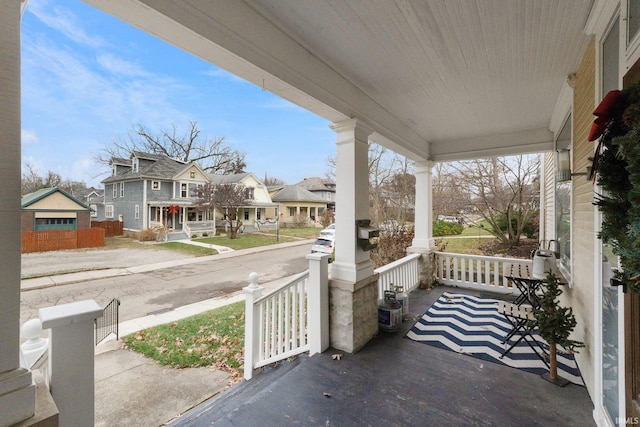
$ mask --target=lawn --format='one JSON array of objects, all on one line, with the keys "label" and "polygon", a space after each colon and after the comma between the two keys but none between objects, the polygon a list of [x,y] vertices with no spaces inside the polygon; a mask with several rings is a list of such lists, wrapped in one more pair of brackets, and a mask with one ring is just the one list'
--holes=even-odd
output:
[{"label": "lawn", "polygon": [[[297,228],[285,227],[279,229],[280,236],[285,236],[297,238],[309,239],[316,238],[319,234],[322,228],[314,227],[303,227]],[[268,230],[264,230],[261,232],[268,234],[273,235],[277,234],[275,229],[269,229]]]},{"label": "lawn", "polygon": [[165,243],[160,243],[156,245],[153,245],[153,247],[158,247],[177,251],[186,254],[194,256],[205,256],[218,254],[217,250],[204,247],[198,246],[177,242],[167,242]]},{"label": "lawn", "polygon": [[158,363],[175,368],[214,366],[218,369],[230,372],[234,378],[241,378],[240,368],[243,366],[244,348],[245,302],[241,301],[175,322],[145,329],[122,338],[123,343],[129,348],[157,361]]}]

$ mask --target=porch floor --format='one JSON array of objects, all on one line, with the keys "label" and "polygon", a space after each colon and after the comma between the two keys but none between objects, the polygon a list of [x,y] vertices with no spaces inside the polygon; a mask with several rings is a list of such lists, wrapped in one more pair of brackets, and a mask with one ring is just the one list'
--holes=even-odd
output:
[{"label": "porch floor", "polygon": [[476,292],[447,287],[438,287],[432,290],[415,290],[410,297],[411,320],[404,321],[401,329],[394,334],[382,333],[356,354],[344,354],[340,361],[332,359],[332,355],[341,352],[331,349],[310,358],[305,355],[255,373],[253,379],[242,383],[197,407],[173,422],[170,426],[281,426],[290,425],[313,426],[386,425],[406,426],[421,425],[530,426],[595,426],[592,416],[593,406],[586,388],[572,384],[560,389],[537,375],[410,340],[403,337],[415,322],[444,291],[480,296]]}]

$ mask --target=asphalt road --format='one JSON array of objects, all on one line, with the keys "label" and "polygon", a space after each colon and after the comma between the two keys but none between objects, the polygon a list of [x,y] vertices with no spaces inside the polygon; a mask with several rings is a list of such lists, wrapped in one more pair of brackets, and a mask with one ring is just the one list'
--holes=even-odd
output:
[{"label": "asphalt road", "polygon": [[[238,291],[248,284],[247,278],[250,272],[259,272],[261,284],[299,273],[308,269],[308,261],[304,258],[310,251],[310,245],[301,245],[292,247],[272,249],[257,253],[223,257],[209,261],[192,263],[178,267],[166,268],[144,273],[115,277],[36,290],[21,292],[21,322],[37,317],[39,308],[90,299],[94,300],[103,307],[114,298],[121,300],[120,313],[120,322],[173,309],[185,305]],[[148,263],[159,262],[151,256]],[[73,255],[66,252],[65,258]]]}]

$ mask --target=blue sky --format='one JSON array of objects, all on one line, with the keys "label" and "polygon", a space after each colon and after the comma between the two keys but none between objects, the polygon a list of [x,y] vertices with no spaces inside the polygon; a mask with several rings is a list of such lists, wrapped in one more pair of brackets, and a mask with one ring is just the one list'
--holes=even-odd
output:
[{"label": "blue sky", "polygon": [[224,137],[231,147],[246,153],[247,170],[262,178],[266,175],[282,179],[291,185],[307,177],[326,175],[327,157],[335,153],[335,136],[327,121],[221,69],[174,47],[78,0],[30,0],[22,20],[22,164],[30,163],[42,174],[49,170],[59,173],[63,178],[83,181],[97,187],[109,171],[93,159],[99,150],[117,139],[127,137],[133,125],[140,124],[154,132],[169,130],[175,125],[179,134],[186,133],[189,121],[196,121],[204,137]]}]

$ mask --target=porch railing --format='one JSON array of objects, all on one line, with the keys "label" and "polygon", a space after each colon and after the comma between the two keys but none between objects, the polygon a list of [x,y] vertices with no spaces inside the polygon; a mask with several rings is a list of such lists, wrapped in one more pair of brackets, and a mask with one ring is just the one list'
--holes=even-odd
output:
[{"label": "porch railing", "polygon": [[420,276],[419,261],[421,254],[412,254],[374,270],[378,275],[378,290],[379,292],[378,299],[384,299],[384,290],[396,290],[396,287],[400,287],[402,291],[409,293],[419,285]]},{"label": "porch railing", "polygon": [[436,278],[439,283],[452,286],[474,289],[485,291],[501,293],[511,293],[515,291],[513,285],[503,274],[507,266],[516,265],[525,265],[531,268],[533,264],[531,260],[497,257],[490,257],[469,255],[440,252],[436,252]]},{"label": "porch railing", "polygon": [[325,350],[328,346],[328,255],[311,254],[306,257],[310,260],[310,269],[293,277],[280,287],[265,295],[261,295],[263,288],[257,285],[258,274],[254,273],[250,275],[251,284],[244,288],[246,295],[245,322],[245,379],[251,379],[254,369],[309,351],[310,355]]}]

